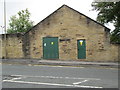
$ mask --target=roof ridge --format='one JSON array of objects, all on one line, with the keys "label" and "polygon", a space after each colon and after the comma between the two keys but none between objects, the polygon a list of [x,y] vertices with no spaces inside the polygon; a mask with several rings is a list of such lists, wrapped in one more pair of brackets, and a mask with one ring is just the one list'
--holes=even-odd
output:
[{"label": "roof ridge", "polygon": [[59,10],[64,7],[66,7],[82,15],[96,23],[106,28],[108,28],[106,29],[110,31],[111,30],[104,25],[96,21],[82,13],[72,8],[65,4],[64,4],[56,10],[45,18],[35,25],[24,34],[24,35],[30,31],[39,24],[48,18],[52,15]]}]

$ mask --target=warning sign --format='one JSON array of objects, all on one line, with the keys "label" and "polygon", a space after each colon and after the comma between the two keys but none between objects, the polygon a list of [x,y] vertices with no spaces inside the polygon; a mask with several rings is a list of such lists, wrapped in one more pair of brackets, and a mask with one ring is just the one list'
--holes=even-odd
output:
[{"label": "warning sign", "polygon": [[83,40],[80,40],[80,44],[82,47],[83,41]]}]

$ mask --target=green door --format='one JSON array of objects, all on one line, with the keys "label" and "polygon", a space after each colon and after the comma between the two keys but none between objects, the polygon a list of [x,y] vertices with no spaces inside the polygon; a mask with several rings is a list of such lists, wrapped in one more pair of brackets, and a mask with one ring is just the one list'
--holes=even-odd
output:
[{"label": "green door", "polygon": [[43,40],[43,58],[46,59],[58,59],[59,57],[58,44],[58,38],[54,37],[44,37]]},{"label": "green door", "polygon": [[86,59],[86,43],[84,39],[79,40],[77,41],[78,51],[78,59]]}]

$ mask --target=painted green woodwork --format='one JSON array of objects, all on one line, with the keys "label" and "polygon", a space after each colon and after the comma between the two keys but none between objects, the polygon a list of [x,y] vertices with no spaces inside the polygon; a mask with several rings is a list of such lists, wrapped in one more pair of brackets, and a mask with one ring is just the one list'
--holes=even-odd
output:
[{"label": "painted green woodwork", "polygon": [[46,59],[58,59],[59,57],[58,43],[58,38],[56,37],[44,37],[43,40],[43,58]]},{"label": "painted green woodwork", "polygon": [[77,41],[78,51],[78,59],[86,59],[86,43],[84,39],[79,40]]}]

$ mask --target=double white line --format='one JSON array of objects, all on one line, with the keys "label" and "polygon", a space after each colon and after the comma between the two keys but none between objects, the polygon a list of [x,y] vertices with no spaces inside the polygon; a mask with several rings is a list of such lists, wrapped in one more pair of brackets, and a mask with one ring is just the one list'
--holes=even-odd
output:
[{"label": "double white line", "polygon": [[[104,88],[102,87],[96,86],[92,86],[78,85],[78,84],[89,81],[87,79],[83,78],[77,78],[79,79],[86,79],[84,80],[80,82],[73,83],[72,85],[66,84],[50,83],[34,82],[24,81],[19,81],[17,80],[22,79],[23,76],[24,78],[27,77],[43,77],[50,78],[48,77],[57,78],[62,79],[60,78],[69,79],[78,79],[76,78],[64,77],[60,77],[46,76],[30,76],[16,75],[10,75],[13,76],[20,76],[18,78],[14,78],[10,80],[3,80],[3,82],[9,82],[18,83],[31,84],[42,85],[46,85],[59,86],[73,87],[89,88]],[[90,78],[89,77],[89,79],[90,79]],[[16,80],[18,81],[15,81]]]},{"label": "double white line", "polygon": [[75,85],[82,84],[80,83],[86,82],[89,80],[84,80],[84,81],[72,83]]},{"label": "double white line", "polygon": [[46,85],[59,86],[64,86],[71,87],[75,87],[88,88],[103,88],[101,87],[94,86],[90,86],[78,85],[71,85],[63,84],[51,83],[47,83],[37,82],[33,82],[21,81],[15,81],[9,80],[5,80],[3,81],[9,82],[20,83],[29,84],[33,84],[42,85]]}]

